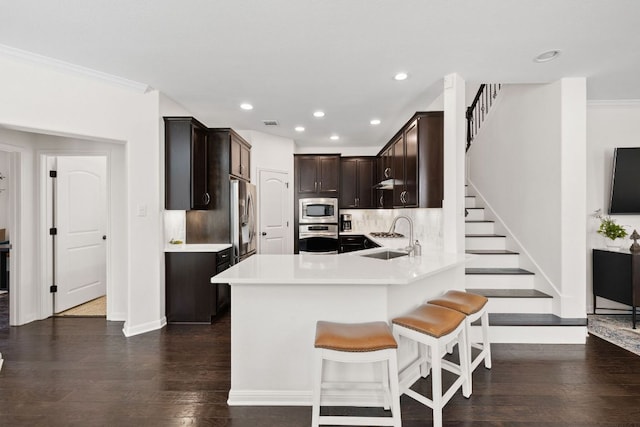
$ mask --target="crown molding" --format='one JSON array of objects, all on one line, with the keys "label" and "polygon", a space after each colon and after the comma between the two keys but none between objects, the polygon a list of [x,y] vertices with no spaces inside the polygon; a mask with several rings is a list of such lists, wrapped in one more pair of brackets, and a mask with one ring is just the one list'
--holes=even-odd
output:
[{"label": "crown molding", "polygon": [[98,80],[130,90],[141,93],[145,93],[152,88],[148,85],[85,67],[60,60],[49,57],[0,44],[0,56],[3,56],[53,68],[57,70],[74,74],[84,76]]},{"label": "crown molding", "polygon": [[593,107],[602,106],[624,107],[626,106],[640,106],[640,99],[620,99],[616,100],[587,100],[587,106],[595,106]]}]

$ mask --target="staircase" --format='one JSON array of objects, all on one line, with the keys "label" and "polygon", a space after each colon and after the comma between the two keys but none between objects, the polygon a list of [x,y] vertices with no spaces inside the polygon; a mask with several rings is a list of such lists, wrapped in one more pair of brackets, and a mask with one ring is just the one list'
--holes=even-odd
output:
[{"label": "staircase", "polygon": [[[465,230],[466,252],[477,256],[466,265],[466,285],[467,291],[483,295],[489,299],[488,304],[491,342],[512,343],[584,343],[587,332],[585,319],[568,319],[559,317],[553,314],[553,296],[535,289],[535,274],[530,271],[520,268],[520,254],[507,249],[507,237],[495,233],[495,222],[485,219],[485,209],[477,204],[475,196],[465,196],[465,203],[467,214],[465,221]],[[476,340],[480,338],[480,326],[473,326],[471,333]]]}]

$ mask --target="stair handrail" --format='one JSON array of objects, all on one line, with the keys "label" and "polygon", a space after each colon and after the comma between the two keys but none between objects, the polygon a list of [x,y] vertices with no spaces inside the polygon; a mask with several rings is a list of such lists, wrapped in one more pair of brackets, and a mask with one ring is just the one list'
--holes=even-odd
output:
[{"label": "stair handrail", "polygon": [[466,111],[467,127],[467,140],[466,151],[468,151],[473,141],[477,135],[483,122],[484,122],[488,114],[489,110],[495,101],[499,91],[501,90],[501,84],[481,84],[475,96],[473,101]]}]

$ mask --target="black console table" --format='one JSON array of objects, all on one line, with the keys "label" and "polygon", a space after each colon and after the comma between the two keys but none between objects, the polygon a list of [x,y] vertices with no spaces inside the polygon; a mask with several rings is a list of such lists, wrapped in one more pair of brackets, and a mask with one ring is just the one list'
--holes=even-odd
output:
[{"label": "black console table", "polygon": [[593,249],[593,279],[594,315],[597,309],[596,302],[596,297],[600,297],[631,306],[633,328],[636,329],[636,307],[640,306],[640,253],[632,253],[628,250],[612,251],[607,250]]}]

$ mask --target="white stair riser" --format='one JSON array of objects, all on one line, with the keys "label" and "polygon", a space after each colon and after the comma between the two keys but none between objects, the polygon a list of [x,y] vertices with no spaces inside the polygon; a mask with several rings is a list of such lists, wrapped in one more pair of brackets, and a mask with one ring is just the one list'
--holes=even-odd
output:
[{"label": "white stair riser", "polygon": [[469,208],[470,207],[472,208],[477,206],[475,202],[476,198],[473,196],[465,196],[465,207]]},{"label": "white stair riser", "polygon": [[474,258],[466,263],[466,267],[475,268],[515,268],[519,267],[519,254],[504,254],[496,255],[482,254],[480,255],[474,254]]},{"label": "white stair riser", "polygon": [[484,220],[484,209],[469,209],[468,211],[467,209],[468,215],[464,218],[467,220]]},{"label": "white stair riser", "polygon": [[506,237],[465,237],[465,247],[467,250],[484,249],[497,249],[502,250],[506,249]]},{"label": "white stair riser", "polygon": [[[586,344],[587,326],[490,326],[489,337],[491,343],[524,343],[557,344],[565,343],[572,344]],[[473,342],[480,342],[481,330],[481,326],[471,326],[471,338]],[[484,369],[482,364],[478,369]]]},{"label": "white stair riser", "polygon": [[469,289],[534,289],[534,275],[509,275],[465,274],[465,287]]},{"label": "white stair riser", "polygon": [[465,222],[465,234],[495,234],[495,224],[492,222]]},{"label": "white stair riser", "polygon": [[488,306],[488,311],[491,313],[552,313],[552,298],[489,298]]}]

